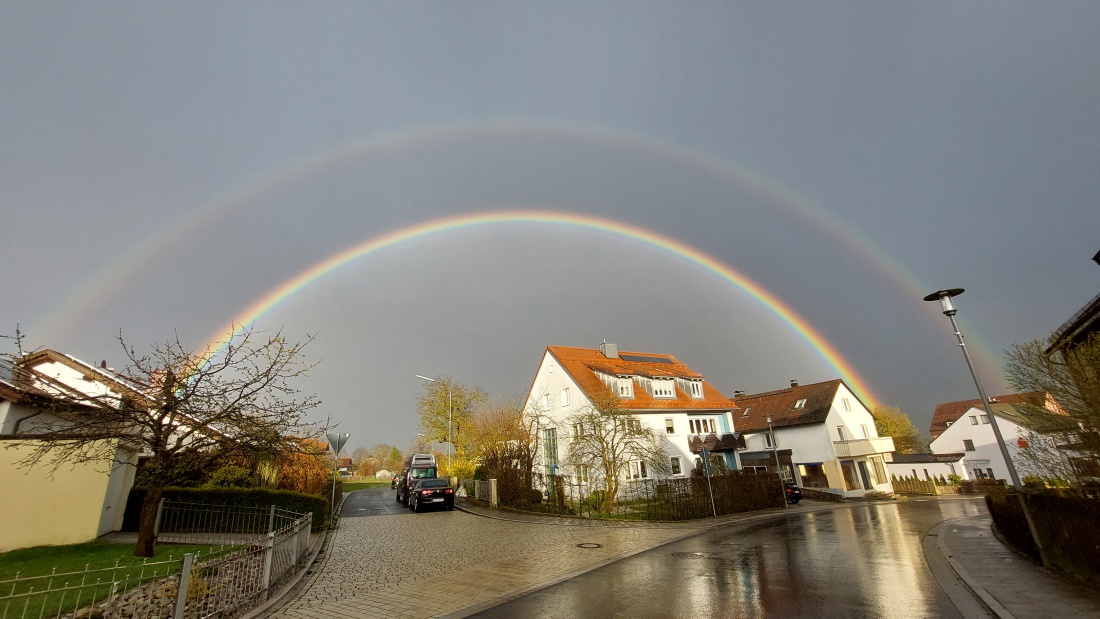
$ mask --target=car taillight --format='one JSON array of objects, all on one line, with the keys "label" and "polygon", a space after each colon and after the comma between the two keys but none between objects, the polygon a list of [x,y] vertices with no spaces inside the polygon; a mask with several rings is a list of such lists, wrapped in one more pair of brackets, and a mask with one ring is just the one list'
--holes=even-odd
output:
[{"label": "car taillight", "polygon": [[432,490],[421,490],[419,494],[424,495],[428,495],[432,494]]},{"label": "car taillight", "polygon": [[445,490],[445,494],[451,494],[453,493],[453,489],[451,488],[446,488]]}]

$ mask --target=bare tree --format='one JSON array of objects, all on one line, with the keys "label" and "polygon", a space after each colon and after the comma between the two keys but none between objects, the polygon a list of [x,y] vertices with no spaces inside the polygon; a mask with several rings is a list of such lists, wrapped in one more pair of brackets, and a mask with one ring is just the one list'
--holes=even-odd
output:
[{"label": "bare tree", "polygon": [[604,511],[611,512],[623,478],[628,474],[631,461],[637,461],[647,468],[646,475],[667,476],[670,472],[670,461],[657,432],[643,425],[639,419],[621,407],[617,396],[611,395],[584,407],[568,417],[571,433],[567,460],[575,470],[579,467],[588,472],[591,483],[596,484],[602,481],[606,489]]},{"label": "bare tree", "polygon": [[28,427],[27,445],[35,447],[20,465],[28,467],[39,465],[56,467],[86,463],[115,463],[119,443],[146,456],[141,470],[147,489],[142,506],[135,556],[153,556],[155,515],[165,488],[194,472],[232,458],[266,458],[298,452],[318,443],[300,439],[315,435],[324,429],[306,424],[304,415],[320,403],[315,395],[304,395],[289,384],[314,367],[304,361],[304,347],[315,339],[311,336],[301,343],[291,343],[279,332],[267,336],[250,328],[236,329],[219,353],[212,358],[184,347],[177,338],[152,346],[149,354],[139,355],[119,336],[129,364],[107,383],[107,389],[85,391],[65,387],[24,367],[21,376],[35,385],[40,394],[36,405],[41,412]]},{"label": "bare tree", "polygon": [[[1041,425],[1035,428],[1037,435],[1025,440],[1028,446],[1019,450],[1020,456],[1028,460],[1028,465],[1039,470],[1071,472],[1070,476],[1061,479],[1100,477],[1100,334],[1092,334],[1078,344],[1050,352],[1045,342],[1037,341],[1016,345],[1006,352],[1007,358],[1005,369],[1007,380],[1020,392],[1043,392],[1055,403],[1056,411],[1064,414],[1037,418]],[[1054,448],[1050,437],[1060,437],[1061,444]],[[1061,461],[1057,467],[1051,467],[1056,461]]]}]

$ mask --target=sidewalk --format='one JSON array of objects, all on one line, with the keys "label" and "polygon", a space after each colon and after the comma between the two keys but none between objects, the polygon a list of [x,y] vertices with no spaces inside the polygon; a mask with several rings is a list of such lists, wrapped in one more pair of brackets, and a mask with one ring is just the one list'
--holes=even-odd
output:
[{"label": "sidewalk", "polygon": [[1100,617],[1100,593],[1089,589],[1084,585],[1066,581],[1036,566],[1000,541],[991,531],[992,520],[988,512],[977,515],[945,521],[928,536],[938,535],[938,547],[958,577],[993,615],[1001,619],[1041,617],[1053,617],[1059,619],[1092,618]]}]

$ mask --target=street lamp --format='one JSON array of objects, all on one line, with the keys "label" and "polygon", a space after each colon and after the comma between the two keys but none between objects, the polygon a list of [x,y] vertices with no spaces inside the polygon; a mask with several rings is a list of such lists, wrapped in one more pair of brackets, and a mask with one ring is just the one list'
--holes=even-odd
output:
[{"label": "street lamp", "polygon": [[954,317],[957,311],[951,299],[962,294],[965,289],[956,288],[940,290],[924,297],[924,301],[938,301],[944,314],[949,318],[959,345],[963,353],[983,405],[991,425],[1000,451],[1009,471],[1010,477],[1014,487],[1017,492],[1021,491],[1022,486],[1014,464],[1010,456],[988,398],[985,393],[963,339],[963,337]]},{"label": "street lamp", "polygon": [[784,507],[787,507],[787,503],[785,494],[786,489],[782,482],[783,478],[780,472],[780,468],[777,450],[777,442],[772,425],[772,419],[771,415],[766,415],[766,422],[769,428],[769,432],[768,436],[771,443],[771,448],[773,453],[777,475],[780,475],[781,481],[781,487],[783,494],[783,503]]},{"label": "street lamp", "polygon": [[[448,450],[448,475],[452,475],[451,462],[451,452],[453,448],[452,439],[452,415],[451,392],[448,383],[442,383],[446,389],[447,395],[448,432],[447,434]],[[422,375],[416,375],[417,378],[432,382],[438,382],[437,379],[430,378]]]}]

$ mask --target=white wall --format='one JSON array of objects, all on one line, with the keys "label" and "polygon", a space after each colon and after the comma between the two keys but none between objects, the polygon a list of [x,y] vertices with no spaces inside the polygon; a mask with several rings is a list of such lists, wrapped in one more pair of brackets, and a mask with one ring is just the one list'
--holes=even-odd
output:
[{"label": "white wall", "polygon": [[[975,478],[974,469],[979,468],[988,475],[987,469],[993,468],[994,478],[1009,481],[1011,477],[995,438],[991,423],[982,423],[981,417],[986,415],[984,408],[975,407],[970,409],[929,444],[933,453],[964,453],[970,479]],[[1002,416],[998,416],[997,421],[1002,435],[1011,455],[1023,431],[1021,426]],[[971,451],[966,451],[964,441],[968,439],[973,442],[975,449]],[[971,421],[972,416],[979,421],[975,426]]]},{"label": "white wall", "polygon": [[942,477],[947,478],[954,473],[964,480],[974,477],[968,470],[965,457],[958,462],[954,463],[933,462],[929,463],[887,463],[887,468],[890,474],[901,478],[908,477],[926,481],[926,473],[935,478]]}]

